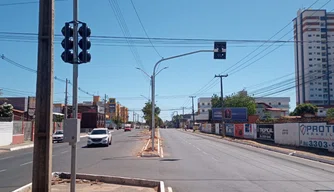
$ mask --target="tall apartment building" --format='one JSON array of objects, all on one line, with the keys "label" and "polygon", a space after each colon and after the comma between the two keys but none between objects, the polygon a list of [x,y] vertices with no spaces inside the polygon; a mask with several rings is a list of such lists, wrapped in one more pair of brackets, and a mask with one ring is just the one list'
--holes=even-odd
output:
[{"label": "tall apartment building", "polygon": [[209,109],[210,111],[212,106],[211,101],[211,97],[200,97],[202,98],[198,98],[198,115],[194,117],[197,121],[201,120],[206,121],[204,120],[209,120]]},{"label": "tall apartment building", "polygon": [[326,10],[299,10],[296,18],[292,21],[294,22],[295,60],[296,98],[297,104],[308,103],[326,107],[334,105],[334,87],[333,83],[334,81],[333,77],[334,45],[334,13],[326,12]]}]

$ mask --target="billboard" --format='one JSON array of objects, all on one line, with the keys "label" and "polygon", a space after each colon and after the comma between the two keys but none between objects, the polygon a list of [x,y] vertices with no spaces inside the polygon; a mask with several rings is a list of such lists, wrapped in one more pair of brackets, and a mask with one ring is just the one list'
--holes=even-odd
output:
[{"label": "billboard", "polygon": [[[247,108],[240,107],[237,107],[233,108],[223,108],[224,114],[224,121],[227,122],[246,122],[248,121],[248,117]],[[222,119],[222,109],[220,108],[212,108],[212,120],[217,121],[221,121]]]},{"label": "billboard", "polygon": [[116,103],[116,99],[114,98],[109,98],[109,103],[111,104],[115,104]]},{"label": "billboard", "polygon": [[274,141],[275,137],[274,136],[274,125],[272,124],[258,124],[257,127],[257,139],[261,140],[265,140]]},{"label": "billboard", "polygon": [[325,123],[300,123],[299,126],[300,141],[299,142],[300,146],[312,147],[319,148],[329,149],[334,148],[334,125],[328,125]]},{"label": "billboard", "polygon": [[225,124],[226,131],[226,135],[229,136],[234,136],[235,131],[234,130],[234,124]]},{"label": "billboard", "polygon": [[256,137],[256,125],[254,124],[244,124],[244,138],[255,139]]},{"label": "billboard", "polygon": [[115,113],[116,111],[116,99],[114,98],[109,98],[109,112],[111,113]]},{"label": "billboard", "polygon": [[244,124],[235,124],[234,129],[234,136],[239,138],[243,138],[244,136]]}]

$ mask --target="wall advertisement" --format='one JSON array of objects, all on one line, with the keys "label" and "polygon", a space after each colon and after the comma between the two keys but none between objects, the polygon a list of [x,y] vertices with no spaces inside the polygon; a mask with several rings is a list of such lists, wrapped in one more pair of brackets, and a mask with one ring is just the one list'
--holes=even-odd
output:
[{"label": "wall advertisement", "polygon": [[244,138],[244,124],[235,124],[234,129],[234,136],[240,138]]},{"label": "wall advertisement", "polygon": [[256,125],[254,124],[244,124],[244,138],[255,139],[256,139]]},{"label": "wall advertisement", "polygon": [[300,146],[304,146],[317,148],[332,149],[334,148],[334,125],[328,125],[325,123],[300,123],[299,126],[299,142]]},{"label": "wall advertisement", "polygon": [[274,125],[272,124],[258,124],[257,127],[257,139],[261,140],[265,140],[274,141],[275,137],[274,136]]},{"label": "wall advertisement", "polygon": [[226,135],[229,136],[234,136],[234,131],[235,133],[234,128],[234,124],[225,124],[226,131]]}]

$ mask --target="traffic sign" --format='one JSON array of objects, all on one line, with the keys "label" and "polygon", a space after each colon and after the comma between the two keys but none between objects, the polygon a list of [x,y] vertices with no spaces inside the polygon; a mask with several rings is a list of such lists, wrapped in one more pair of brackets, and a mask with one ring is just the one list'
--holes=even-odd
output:
[{"label": "traffic sign", "polygon": [[214,59],[226,59],[226,42],[214,42]]}]

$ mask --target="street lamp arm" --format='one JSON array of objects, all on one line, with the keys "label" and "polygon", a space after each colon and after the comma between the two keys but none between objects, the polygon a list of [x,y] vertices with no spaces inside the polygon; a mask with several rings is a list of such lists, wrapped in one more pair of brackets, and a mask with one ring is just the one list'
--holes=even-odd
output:
[{"label": "street lamp arm", "polygon": [[151,76],[143,70],[140,68],[137,67],[135,68],[141,71],[150,78],[151,78]]},{"label": "street lamp arm", "polygon": [[168,68],[169,67],[165,67],[161,69],[160,69],[155,76],[156,76],[162,71]]},{"label": "street lamp arm", "polygon": [[202,52],[215,52],[215,50],[198,50],[196,51],[190,52],[182,54],[169,57],[160,59],[155,65],[153,71],[153,75],[155,75],[156,67],[157,69],[158,64],[164,61],[173,59],[181,57],[190,55]]}]

